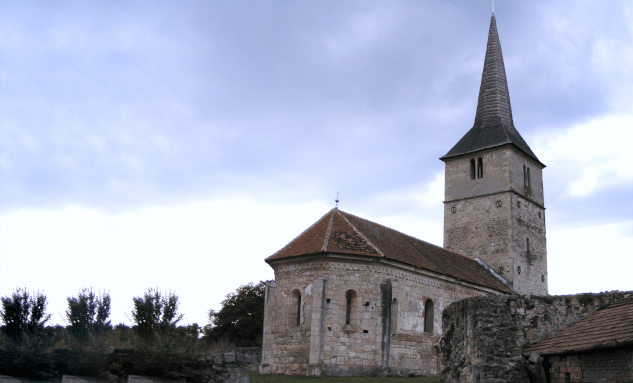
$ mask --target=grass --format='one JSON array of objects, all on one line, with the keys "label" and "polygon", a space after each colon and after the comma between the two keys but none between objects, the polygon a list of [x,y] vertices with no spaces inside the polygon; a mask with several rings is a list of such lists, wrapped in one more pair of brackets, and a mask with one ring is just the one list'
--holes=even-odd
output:
[{"label": "grass", "polygon": [[441,378],[419,377],[391,377],[387,378],[379,377],[309,377],[301,375],[260,375],[255,372],[250,372],[250,382],[253,383],[439,383]]}]

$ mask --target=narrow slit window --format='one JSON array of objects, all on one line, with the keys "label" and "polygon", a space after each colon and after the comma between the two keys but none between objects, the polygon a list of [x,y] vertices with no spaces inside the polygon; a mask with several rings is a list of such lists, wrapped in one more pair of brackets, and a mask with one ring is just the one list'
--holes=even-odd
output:
[{"label": "narrow slit window", "polygon": [[530,253],[530,245],[529,238],[526,238],[526,249],[527,249],[526,251],[529,255]]},{"label": "narrow slit window", "polygon": [[398,302],[396,298],[394,298],[392,302],[391,313],[391,331],[396,332],[398,328]]},{"label": "narrow slit window", "polygon": [[470,179],[472,180],[476,178],[476,168],[475,159],[471,159],[470,162]]},{"label": "narrow slit window", "polygon": [[301,325],[301,294],[299,290],[294,290],[290,296],[290,302],[288,312],[288,321],[289,325],[294,327]]},{"label": "narrow slit window", "polygon": [[526,167],[527,166],[523,165],[523,169],[524,183],[524,189],[527,189],[527,172]]},{"label": "narrow slit window", "polygon": [[484,174],[483,165],[483,160],[480,156],[477,161],[477,178],[483,178]]},{"label": "narrow slit window", "polygon": [[301,296],[299,293],[297,301],[296,316],[296,325],[299,326],[300,326],[300,322],[301,306]]},{"label": "narrow slit window", "polygon": [[528,166],[527,171],[527,187],[528,193],[531,193],[531,184],[530,173],[530,169]]},{"label": "narrow slit window", "polygon": [[352,309],[354,302],[356,294],[353,290],[348,290],[345,295],[346,301],[345,320],[345,324],[350,326],[352,318],[352,313],[353,315]]},{"label": "narrow slit window", "polygon": [[432,300],[428,299],[425,304],[424,313],[424,331],[427,333],[433,333],[434,311],[434,305]]}]

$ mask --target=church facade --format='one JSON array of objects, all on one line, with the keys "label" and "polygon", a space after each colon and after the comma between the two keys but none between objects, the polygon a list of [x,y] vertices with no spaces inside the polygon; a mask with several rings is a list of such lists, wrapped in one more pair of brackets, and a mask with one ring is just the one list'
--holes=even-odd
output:
[{"label": "church facade", "polygon": [[345,375],[439,375],[442,365],[440,345],[442,312],[445,307],[460,299],[489,294],[547,294],[547,265],[542,171],[544,167],[514,127],[501,49],[494,14],[491,21],[481,86],[474,126],[441,160],[445,162],[444,247],[439,247],[381,225],[334,208],[283,248],[265,260],[275,271],[275,282],[270,282],[266,288],[261,374]]}]

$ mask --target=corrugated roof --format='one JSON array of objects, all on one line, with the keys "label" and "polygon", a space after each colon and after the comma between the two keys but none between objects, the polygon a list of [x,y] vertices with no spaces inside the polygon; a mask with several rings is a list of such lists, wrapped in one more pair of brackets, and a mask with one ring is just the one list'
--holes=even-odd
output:
[{"label": "corrugated roof", "polygon": [[509,144],[513,145],[540,164],[544,166],[538,159],[524,140],[514,126],[505,70],[501,48],[496,26],[496,21],[494,13],[491,18],[488,41],[476,114],[474,125],[441,160],[499,146]]},{"label": "corrugated roof", "polygon": [[334,208],[278,252],[267,258],[267,262],[279,259],[326,252],[386,258],[483,286],[507,293],[514,293],[509,288],[476,261],[389,228]]},{"label": "corrugated roof", "polygon": [[585,351],[597,348],[614,347],[623,344],[633,344],[633,295],[616,302],[605,308],[568,327],[556,334],[523,350],[524,353],[563,353]]}]

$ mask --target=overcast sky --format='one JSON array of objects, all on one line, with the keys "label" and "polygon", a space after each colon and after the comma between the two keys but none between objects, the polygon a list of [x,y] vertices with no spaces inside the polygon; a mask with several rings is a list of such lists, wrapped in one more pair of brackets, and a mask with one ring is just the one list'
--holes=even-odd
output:
[{"label": "overcast sky", "polygon": [[[441,246],[443,225],[443,163],[439,160],[473,125],[491,13],[491,1],[234,1],[0,1],[0,296],[7,296],[18,286],[47,293],[53,322],[62,323],[67,299],[84,287],[111,291],[113,323],[129,323],[132,300],[150,286],[178,293],[186,323],[206,324],[206,311],[219,308],[224,296],[242,284],[274,278],[266,259],[332,208],[338,191],[341,209]],[[633,150],[633,4],[629,1],[496,1],[495,12],[506,68],[515,126],[546,167],[544,174],[550,294],[633,290]]]}]

